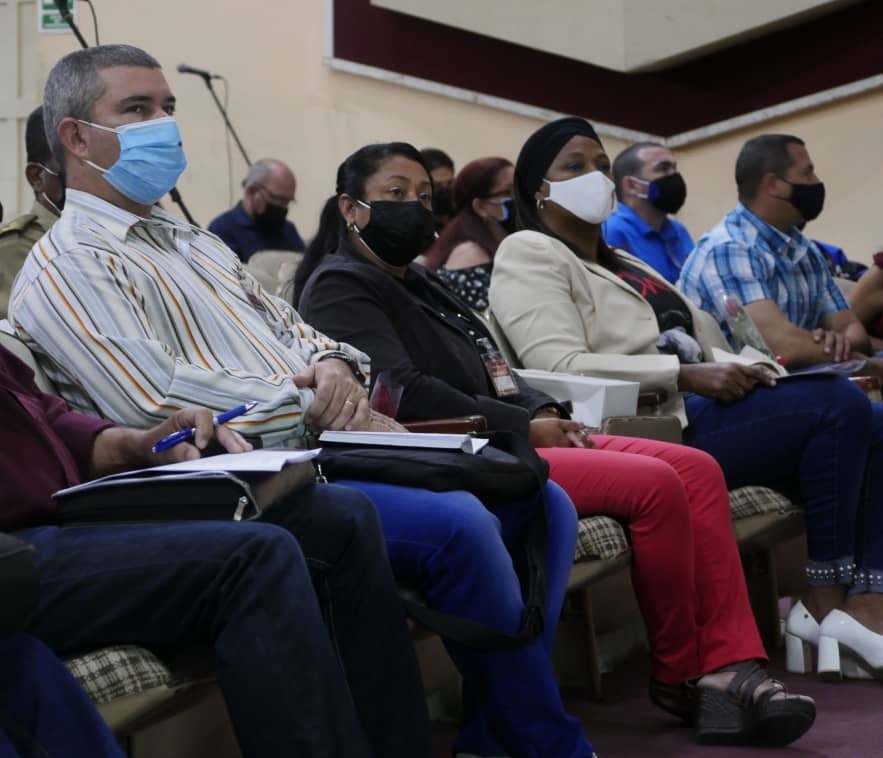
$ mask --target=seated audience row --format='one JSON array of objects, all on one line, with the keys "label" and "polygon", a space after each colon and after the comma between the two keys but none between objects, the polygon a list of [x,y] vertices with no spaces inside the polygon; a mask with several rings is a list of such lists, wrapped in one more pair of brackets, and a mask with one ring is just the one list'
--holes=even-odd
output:
[{"label": "seated audience row", "polygon": [[[152,205],[175,184],[186,164],[174,116],[174,98],[156,60],[137,48],[117,44],[70,53],[51,70],[44,94],[47,134],[56,154],[63,157],[68,187],[66,213],[29,258],[16,282],[10,315],[19,335],[33,348],[66,399],[79,410],[146,428],[184,405],[202,404],[217,412],[254,398],[260,407],[229,425],[261,437],[263,444],[303,446],[321,429],[391,429],[399,425],[369,410],[364,383],[371,364],[365,353],[326,337],[300,321],[290,305],[263,292],[218,237],[185,224]],[[542,504],[538,496],[487,508],[467,492],[433,492],[388,484],[347,481],[344,488],[316,485],[271,517],[281,519],[288,530],[253,528],[285,542],[288,551],[333,551],[315,556],[316,570],[334,572],[335,560],[374,561],[355,576],[341,571],[350,596],[330,604],[341,617],[331,619],[343,670],[350,675],[354,707],[339,704],[334,696],[342,677],[328,672],[321,686],[300,670],[318,671],[335,645],[308,622],[295,634],[275,620],[300,615],[312,620],[317,599],[303,597],[301,562],[267,554],[279,578],[254,588],[223,581],[222,563],[216,586],[251,604],[252,637],[270,639],[259,647],[232,640],[218,652],[219,673],[245,755],[285,755],[303,739],[306,753],[329,755],[374,755],[426,756],[425,705],[414,680],[413,653],[383,557],[330,539],[311,544],[312,529],[330,531],[335,497],[352,501],[354,523],[367,495],[376,507],[394,576],[421,589],[433,608],[513,634],[522,626],[521,545],[528,521]],[[544,631],[532,641],[516,649],[480,650],[448,642],[448,649],[463,675],[465,713],[454,750],[472,755],[591,757],[593,751],[578,721],[565,713],[551,667],[550,653],[575,548],[576,514],[567,496],[551,482],[544,490],[548,537]],[[205,576],[179,562],[222,553],[240,569],[253,562],[216,533],[247,539],[241,524],[166,525],[166,531],[187,530],[188,550],[170,538],[170,558],[156,582],[185,572],[195,584]],[[121,540],[119,529],[61,530],[66,546],[85,541],[68,560],[82,572],[95,559],[110,572],[157,548],[149,538]],[[185,606],[163,630],[178,635],[200,631],[180,628],[182,623],[206,623],[205,641],[218,625],[194,603],[195,593],[156,591],[141,597],[92,576],[90,587],[130,603],[93,602],[110,614],[127,613],[156,596]],[[223,678],[238,654],[262,655],[277,677],[255,662],[251,676],[275,682],[258,697],[235,677]],[[118,136],[128,130],[140,130],[155,149],[138,158],[139,173],[131,173],[132,151]],[[47,541],[34,538],[40,557],[52,561],[54,527],[43,526]],[[46,603],[68,608],[87,589],[77,586],[63,596],[52,594]],[[112,635],[146,643],[149,624],[130,630],[125,624]],[[324,724],[340,720],[331,747],[322,747]],[[87,546],[90,540],[115,548],[121,555],[101,554]],[[41,629],[42,635],[62,650],[69,641]],[[379,627],[371,630],[351,614],[359,609]],[[375,534],[370,523],[355,527],[366,542]],[[309,659],[311,665],[279,655],[278,648]],[[95,644],[89,628],[81,627],[82,644]],[[310,509],[324,500],[329,506],[319,518]],[[269,626],[288,636],[284,643],[270,636]],[[388,203],[385,211],[394,218],[399,203]],[[353,731],[360,722],[367,744]],[[431,216],[422,232],[432,238]],[[78,92],[96,93],[85,104]],[[135,97],[139,110],[122,107]],[[290,526],[303,521],[306,534]]]},{"label": "seated audience row", "polygon": [[[880,403],[872,403],[843,376],[816,376],[777,382],[765,367],[716,362],[712,349],[726,344],[716,324],[648,266],[623,251],[611,250],[601,237],[601,225],[613,208],[610,162],[590,125],[581,119],[565,119],[540,128],[523,147],[516,167],[515,196],[522,231],[506,238],[497,252],[490,293],[491,308],[520,359],[527,367],[641,381],[642,388],[666,388],[684,425],[684,443],[711,453],[723,469],[729,487],[763,484],[799,495],[807,514],[809,593],[789,617],[789,633],[821,647],[821,639],[841,641],[875,671],[883,662],[883,453]],[[803,147],[793,142],[784,157],[776,140],[756,139],[747,144],[736,167],[741,197],[755,212],[769,208],[786,229],[819,213],[817,179]],[[730,252],[753,259],[769,257],[765,251],[751,252],[749,240],[783,249],[783,236],[741,204],[725,225],[703,238],[686,263],[681,281],[703,280],[702,306],[714,311],[713,292],[731,287],[757,268],[753,264],[731,265]],[[788,352],[792,343],[769,342],[797,366],[838,356],[839,332],[829,333],[819,343],[810,332],[802,332],[802,354]],[[755,296],[764,286],[737,288],[749,312],[758,307],[758,325],[765,330],[764,313],[783,321],[770,292],[788,298],[786,287],[767,285],[765,299]],[[836,643],[819,667],[840,672]],[[811,302],[824,308],[826,292],[833,298],[837,287],[830,282]],[[730,229],[746,230],[740,240],[726,241]],[[779,267],[768,263],[771,279]],[[704,266],[703,249],[713,263]]]},{"label": "seated audience row", "polygon": [[[365,146],[345,160],[295,284],[304,323],[290,304],[266,294],[241,267],[252,251],[294,245],[286,212],[295,195],[294,175],[279,161],[260,161],[249,170],[242,202],[210,226],[223,239],[181,222],[155,206],[186,168],[170,90],[156,60],[137,48],[114,44],[71,53],[48,76],[43,107],[52,157],[33,162],[36,199],[67,202],[60,220],[29,256],[14,287],[9,318],[74,410],[38,391],[17,359],[0,352],[7,391],[28,399],[24,413],[35,451],[46,434],[60,462],[38,487],[15,468],[21,449],[5,441],[2,461],[16,487],[1,513],[3,526],[35,546],[49,588],[32,630],[61,652],[110,642],[213,645],[222,687],[245,755],[284,755],[286,743],[329,755],[426,756],[429,730],[414,655],[392,578],[420,587],[431,607],[514,634],[524,617],[522,558],[525,527],[543,499],[484,505],[472,495],[358,481],[309,486],[255,525],[204,523],[66,530],[53,526],[52,491],[106,469],[151,464],[150,444],[166,430],[197,423],[199,445],[174,447],[166,458],[198,456],[210,436],[210,414],[252,398],[259,408],[217,431],[227,449],[248,449],[236,428],[271,446],[307,446],[322,429],[402,430],[397,422],[368,408],[366,383],[382,370],[404,389],[396,417],[404,421],[473,413],[526,438],[550,464],[552,482],[544,489],[548,539],[543,632],[533,641],[513,650],[482,650],[445,640],[464,680],[464,716],[454,751],[475,756],[593,756],[579,722],[564,711],[551,668],[551,650],[573,554],[576,514],[606,513],[628,521],[634,545],[633,579],[651,639],[653,703],[692,724],[700,741],[786,745],[814,723],[815,705],[767,676],[730,522],[727,486],[766,485],[799,497],[807,510],[810,590],[788,618],[789,636],[820,647],[819,670],[840,672],[839,642],[873,669],[883,666],[883,545],[880,410],[842,376],[777,380],[769,367],[716,361],[712,350],[729,348],[717,323],[667,283],[682,267],[686,230],[669,218],[687,193],[670,150],[642,142],[612,166],[589,123],[571,117],[544,126],[526,141],[514,170],[506,159],[483,159],[466,165],[453,183],[453,206],[444,199],[454,166],[441,152],[398,143]],[[683,420],[685,446],[589,434],[553,399],[530,388],[508,368],[477,310],[486,308],[488,282],[493,313],[526,366],[629,379],[669,391],[669,409]],[[794,303],[775,286],[721,274],[742,250],[712,234],[703,238],[682,272],[686,292],[709,311],[718,288],[738,293],[776,351],[798,366],[867,348],[810,255],[804,255],[820,291],[804,337],[788,331],[767,303],[794,317]],[[742,223],[770,224],[802,254],[796,225],[821,211],[817,179],[799,140],[786,138],[780,155],[763,142],[737,169]],[[664,276],[603,238],[654,239]],[[243,634],[265,635],[269,615],[282,620],[286,639],[271,642],[269,657],[241,649]],[[245,699],[245,668],[286,673],[264,699]],[[72,639],[64,634],[72,608],[87,601],[107,609]],[[137,170],[125,132],[137,130],[152,141]],[[147,554],[169,555],[164,571],[145,579],[139,567]],[[461,297],[413,260],[426,252]],[[118,606],[119,580],[145,588]],[[145,103],[140,114],[119,107],[134,96]],[[333,599],[313,593],[310,576],[331,591]],[[269,700],[291,705],[274,720]],[[780,241],[756,224],[774,254]],[[614,192],[622,199],[619,221],[613,224]],[[265,569],[242,577],[241,562]],[[312,708],[295,705],[310,688]],[[144,430],[117,428],[95,415]],[[134,623],[147,611],[156,626]],[[96,93],[86,104],[71,93]]]},{"label": "seated audience row", "polygon": [[[431,179],[418,151],[405,143],[366,146],[349,157],[338,170],[336,195],[328,200],[322,224],[303,265],[314,269],[299,301],[299,311],[326,334],[359,346],[371,355],[373,370],[388,372],[393,382],[403,387],[399,418],[416,419],[482,413],[493,427],[525,435],[550,465],[552,479],[563,487],[583,515],[604,513],[629,521],[635,553],[632,576],[651,639],[654,668],[649,697],[659,706],[695,724],[698,739],[787,744],[808,729],[815,715],[811,700],[787,695],[756,664],[766,658],[751,611],[732,529],[728,493],[719,468],[710,457],[688,448],[645,440],[587,435],[553,399],[531,388],[505,366],[484,323],[422,267],[408,265],[431,241],[422,232],[430,226]],[[669,547],[677,541],[686,548],[673,555]]]}]

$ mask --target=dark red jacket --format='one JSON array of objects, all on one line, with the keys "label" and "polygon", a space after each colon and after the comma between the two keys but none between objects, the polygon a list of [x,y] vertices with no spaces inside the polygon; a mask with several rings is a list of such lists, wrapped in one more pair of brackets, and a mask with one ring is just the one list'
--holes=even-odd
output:
[{"label": "dark red jacket", "polygon": [[112,425],[109,421],[89,417],[69,410],[64,401],[53,395],[42,393],[34,383],[32,369],[0,345],[0,530],[7,531],[53,523],[55,519],[55,510],[51,495],[59,489],[79,483],[89,472],[94,438],[101,430]]}]

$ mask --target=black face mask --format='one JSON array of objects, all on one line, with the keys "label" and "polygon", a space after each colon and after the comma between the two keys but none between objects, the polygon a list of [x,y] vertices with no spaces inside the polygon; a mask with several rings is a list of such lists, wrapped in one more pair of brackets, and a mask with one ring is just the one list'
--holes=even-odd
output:
[{"label": "black face mask", "polygon": [[453,215],[453,202],[451,188],[447,186],[440,186],[434,189],[432,201],[432,213],[437,216],[448,216]]},{"label": "black face mask", "polygon": [[359,233],[362,239],[376,256],[392,266],[405,266],[435,242],[435,230],[432,212],[418,201],[374,201],[369,204],[358,201],[364,206],[370,208],[371,214],[369,222]]},{"label": "black face mask", "polygon": [[255,224],[261,231],[268,232],[278,232],[284,227],[287,217],[288,207],[267,203],[263,212],[255,215],[254,220]]},{"label": "black face mask", "polygon": [[779,177],[793,188],[790,198],[781,198],[788,201],[798,212],[806,222],[816,219],[820,214],[823,208],[826,193],[824,183],[820,182],[809,184],[792,183],[782,177]]},{"label": "black face mask", "polygon": [[649,182],[647,197],[653,206],[667,214],[676,214],[683,205],[687,194],[686,184],[681,174],[677,172]]},{"label": "black face mask", "polygon": [[507,198],[500,204],[503,206],[505,216],[503,220],[499,222],[501,226],[506,232],[508,234],[512,234],[518,230],[515,214],[514,198]]}]

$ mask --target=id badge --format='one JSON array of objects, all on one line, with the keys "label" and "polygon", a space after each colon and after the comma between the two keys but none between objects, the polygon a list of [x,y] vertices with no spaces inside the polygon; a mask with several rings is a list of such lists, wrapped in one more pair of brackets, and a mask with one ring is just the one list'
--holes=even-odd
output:
[{"label": "id badge", "polygon": [[497,349],[485,339],[478,341],[481,351],[481,357],[489,377],[494,387],[497,396],[501,397],[515,394],[519,392],[509,365]]}]

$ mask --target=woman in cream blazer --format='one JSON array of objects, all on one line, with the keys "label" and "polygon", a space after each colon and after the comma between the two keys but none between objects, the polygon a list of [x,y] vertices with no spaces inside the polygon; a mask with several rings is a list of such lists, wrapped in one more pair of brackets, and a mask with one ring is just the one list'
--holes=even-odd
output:
[{"label": "woman in cream blazer", "polygon": [[[712,362],[712,348],[725,346],[714,320],[697,310],[670,285],[634,257],[606,247],[600,227],[615,205],[610,161],[592,127],[581,118],[564,118],[546,125],[533,134],[523,146],[516,165],[514,196],[520,232],[507,237],[497,250],[490,291],[491,312],[520,360],[529,368],[637,380],[646,389],[664,388],[670,392],[670,407],[685,422],[684,443],[710,453],[722,467],[730,488],[753,484],[799,493],[806,513],[809,591],[788,616],[787,637],[802,654],[803,644],[818,646],[819,672],[840,677],[840,644],[848,647],[866,669],[883,673],[883,474],[883,451],[872,436],[870,403],[864,394],[843,377],[792,377],[777,384],[769,368]],[[755,699],[745,718],[767,718],[760,713],[777,702],[787,709],[779,694]],[[792,664],[804,669],[806,660],[795,654]],[[728,707],[725,699],[717,703],[721,719]],[[662,335],[666,353],[656,346]],[[705,716],[701,703],[696,720]]]},{"label": "woman in cream blazer", "polygon": [[[639,382],[642,390],[667,390],[668,399],[661,412],[679,416],[683,426],[687,425],[683,397],[679,389],[680,362],[677,355],[663,354],[655,346],[661,334],[653,308],[635,289],[599,262],[579,258],[566,244],[549,235],[534,231],[520,231],[506,238],[499,248],[490,290],[492,312],[524,367]],[[673,289],[691,315],[695,330],[694,335],[706,359],[711,361],[712,348],[730,349],[715,320]],[[659,275],[637,258],[618,250],[616,255],[661,281]]]}]

